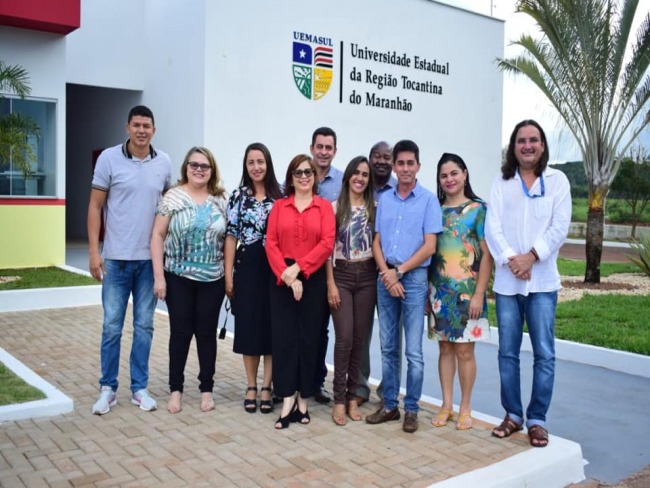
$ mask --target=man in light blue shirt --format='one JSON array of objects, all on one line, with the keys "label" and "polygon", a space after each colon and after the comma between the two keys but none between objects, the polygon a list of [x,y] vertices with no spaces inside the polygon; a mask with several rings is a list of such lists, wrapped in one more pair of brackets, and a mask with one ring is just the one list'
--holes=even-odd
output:
[{"label": "man in light blue shirt", "polygon": [[[343,172],[332,166],[332,162],[336,154],[337,148],[337,139],[336,134],[330,127],[320,127],[313,132],[310,150],[313,160],[317,167],[318,189],[319,196],[333,202],[338,198],[342,185]],[[330,403],[329,393],[324,389],[324,382],[327,375],[326,357],[328,342],[330,315],[329,307],[327,308],[326,315],[321,326],[321,333],[314,379],[314,399],[320,403]]]},{"label": "man in light blue shirt", "polygon": [[427,269],[436,248],[436,235],[442,231],[442,215],[438,200],[434,194],[421,186],[415,178],[420,168],[418,147],[413,141],[403,140],[396,144],[393,151],[394,167],[398,182],[397,189],[385,192],[378,206],[375,224],[376,232],[373,244],[373,253],[379,269],[377,292],[382,358],[383,406],[365,419],[368,424],[376,424],[399,419],[398,397],[400,384],[399,367],[400,318],[403,322],[405,351],[407,360],[407,383],[404,404],[405,415],[403,425],[403,432],[414,433],[418,427],[419,400],[421,396],[424,368],[422,341],[425,304],[427,289]]},{"label": "man in light blue shirt", "polygon": [[341,189],[342,183],[343,172],[332,166],[332,162],[337,152],[337,139],[336,134],[330,127],[322,127],[315,130],[312,136],[312,141],[310,150],[313,160],[317,167],[318,191],[318,195],[332,202],[337,199]]}]

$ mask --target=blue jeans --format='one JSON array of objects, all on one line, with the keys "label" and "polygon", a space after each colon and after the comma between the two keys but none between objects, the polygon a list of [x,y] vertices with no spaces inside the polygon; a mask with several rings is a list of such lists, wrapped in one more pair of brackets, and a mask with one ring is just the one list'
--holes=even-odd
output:
[{"label": "blue jeans", "polygon": [[400,317],[403,321],[405,353],[407,361],[407,377],[406,394],[404,400],[404,411],[416,413],[420,410],[418,402],[421,396],[424,371],[424,365],[422,349],[422,339],[424,327],[424,313],[427,290],[427,268],[418,268],[404,275],[401,281],[405,291],[405,299],[392,297],[379,278],[377,282],[377,297],[379,317],[381,350],[382,354],[382,373],[384,408],[390,411],[398,406],[398,398],[400,383]]},{"label": "blue jeans", "polygon": [[530,293],[528,296],[518,295],[511,296],[496,294],[496,310],[499,329],[499,346],[498,357],[501,387],[501,402],[508,415],[519,423],[523,423],[523,411],[520,387],[520,350],[522,341],[524,320],[527,325],[534,355],[533,380],[531,399],[526,412],[527,426],[538,425],[544,426],[553,391],[555,367],[554,332],[555,313],[557,302],[557,291],[549,292]]},{"label": "blue jeans", "polygon": [[118,379],[121,338],[129,296],[133,293],[133,321],[134,329],[130,360],[131,389],[133,393],[148,386],[148,365],[153,333],[153,317],[156,301],[153,291],[153,272],[151,260],[142,260],[130,261],[105,259],[104,263],[106,271],[102,284],[102,299],[104,315],[101,344],[101,366],[102,376],[99,381],[100,386],[110,386],[115,392],[118,387]]}]

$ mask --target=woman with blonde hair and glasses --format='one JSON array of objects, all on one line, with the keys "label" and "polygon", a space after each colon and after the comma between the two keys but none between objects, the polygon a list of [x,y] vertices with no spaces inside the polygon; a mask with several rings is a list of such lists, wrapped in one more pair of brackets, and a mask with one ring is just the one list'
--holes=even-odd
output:
[{"label": "woman with blonde hair and glasses", "polygon": [[151,249],[154,274],[154,292],[157,298],[167,302],[170,324],[169,355],[169,383],[171,394],[167,410],[174,414],[180,412],[184,382],[184,371],[192,338],[195,337],[200,370],[198,378],[201,395],[200,409],[205,412],[214,409],[213,391],[216,356],[216,336],[219,314],[225,293],[223,248],[226,231],[226,193],[221,184],[219,172],[214,156],[205,147],[193,147],[188,152],[181,167],[181,177],[177,185],[167,192],[158,206],[151,242]]},{"label": "woman with blonde hair and glasses", "polygon": [[273,363],[273,382],[275,394],[284,399],[281,414],[275,425],[276,429],[286,429],[291,421],[306,424],[310,422],[306,399],[312,395],[314,390],[313,379],[319,343],[320,327],[327,310],[327,296],[325,262],[332,254],[335,232],[335,221],[331,203],[317,195],[316,166],[309,156],[302,154],[293,158],[288,167],[285,182],[286,197],[276,201],[269,216],[266,246],[266,252],[273,275],[270,286]]}]

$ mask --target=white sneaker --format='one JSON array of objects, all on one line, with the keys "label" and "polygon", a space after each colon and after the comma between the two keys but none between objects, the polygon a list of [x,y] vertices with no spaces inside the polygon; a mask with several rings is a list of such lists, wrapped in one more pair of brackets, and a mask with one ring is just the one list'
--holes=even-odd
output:
[{"label": "white sneaker", "polygon": [[148,411],[157,410],[157,404],[155,400],[151,397],[146,389],[142,389],[135,392],[132,396],[131,403],[139,406],[141,410]]},{"label": "white sneaker", "polygon": [[115,406],[117,403],[116,395],[110,386],[102,386],[100,390],[100,395],[98,399],[95,403],[92,408],[92,413],[98,415],[103,415],[109,412],[111,407]]}]

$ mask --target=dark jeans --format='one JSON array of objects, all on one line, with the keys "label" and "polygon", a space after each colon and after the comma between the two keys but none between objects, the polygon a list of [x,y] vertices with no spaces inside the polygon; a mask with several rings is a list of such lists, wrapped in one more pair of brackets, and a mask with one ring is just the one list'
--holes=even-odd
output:
[{"label": "dark jeans", "polygon": [[334,367],[334,379],[333,386],[335,403],[341,404],[355,399],[358,386],[360,362],[367,332],[374,319],[373,315],[376,298],[377,286],[376,287],[377,271],[375,261],[371,259],[360,262],[348,262],[341,260],[336,261],[334,269],[334,277],[339,293],[341,301],[339,309],[331,311],[335,330]]},{"label": "dark jeans", "polygon": [[178,391],[183,392],[184,378],[184,371],[192,338],[196,336],[196,345],[199,362],[199,388],[201,392],[213,392],[214,378],[217,349],[216,336],[220,309],[225,295],[224,278],[210,282],[202,282],[188,279],[165,271],[165,277],[167,285],[167,296],[166,300],[169,314],[170,326],[169,353],[169,380],[170,392]]}]

